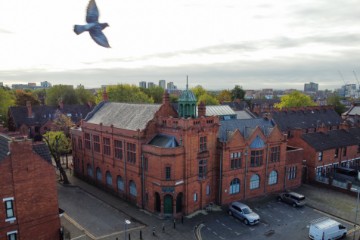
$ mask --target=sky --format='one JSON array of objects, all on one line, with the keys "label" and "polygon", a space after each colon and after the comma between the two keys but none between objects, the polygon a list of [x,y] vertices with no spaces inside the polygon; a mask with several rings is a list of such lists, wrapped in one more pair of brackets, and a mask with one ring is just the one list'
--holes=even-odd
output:
[{"label": "sky", "polygon": [[48,81],[54,85],[59,84],[83,85],[87,88],[95,88],[103,85],[127,83],[137,85],[141,81],[158,83],[160,79],[175,83],[178,88],[185,89],[187,75],[190,87],[200,85],[209,90],[224,89],[232,89],[236,84],[246,89],[261,89],[265,88],[282,89],[303,89],[304,83],[317,82],[320,90],[337,88],[345,84],[357,84],[356,76],[360,77],[360,12],[359,1],[351,0],[253,0],[249,1],[229,0],[96,0],[100,13],[99,22],[106,22],[110,25],[104,31],[112,48],[104,48],[96,44],[86,32],[77,36],[73,31],[73,24],[85,24],[85,16],[88,0],[0,0],[0,81],[7,85],[22,83]]}]

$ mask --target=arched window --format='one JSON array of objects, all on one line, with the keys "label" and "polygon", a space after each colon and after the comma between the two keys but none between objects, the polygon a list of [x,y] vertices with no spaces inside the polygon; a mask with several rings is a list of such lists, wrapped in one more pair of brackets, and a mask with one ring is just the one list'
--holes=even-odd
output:
[{"label": "arched window", "polygon": [[252,176],[250,180],[250,189],[256,189],[260,187],[260,179],[259,175],[256,174],[252,175]]},{"label": "arched window", "polygon": [[134,196],[135,198],[137,195],[136,185],[135,182],[131,180],[129,183],[130,195]]},{"label": "arched window", "polygon": [[271,172],[269,176],[269,180],[268,184],[271,185],[272,185],[276,184],[278,179],[277,180],[278,176],[278,173],[274,170],[272,171]]},{"label": "arched window", "polygon": [[119,191],[124,191],[124,184],[123,180],[121,176],[117,176],[117,187]]},{"label": "arched window", "polygon": [[235,194],[240,192],[240,180],[237,178],[236,178],[232,180],[230,184],[230,194]]},{"label": "arched window", "polygon": [[206,188],[206,195],[210,195],[210,185],[207,185]]},{"label": "arched window", "polygon": [[89,164],[87,164],[87,175],[93,178],[93,170],[91,165]]},{"label": "arched window", "polygon": [[108,170],[106,173],[106,183],[108,186],[112,186],[112,176],[110,172]]},{"label": "arched window", "polygon": [[96,177],[98,181],[101,181],[102,180],[102,176],[101,171],[99,167],[97,167],[96,170]]}]

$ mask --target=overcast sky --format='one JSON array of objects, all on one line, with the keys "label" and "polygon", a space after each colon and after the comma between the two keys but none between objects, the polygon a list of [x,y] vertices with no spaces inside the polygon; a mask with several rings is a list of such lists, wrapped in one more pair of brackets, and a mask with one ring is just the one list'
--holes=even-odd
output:
[{"label": "overcast sky", "polygon": [[250,1],[228,0],[96,0],[100,13],[100,22],[106,22],[110,25],[104,32],[112,48],[108,49],[98,46],[90,37],[87,32],[77,36],[73,31],[73,24],[85,24],[85,11],[89,0],[0,0],[0,82],[6,84],[48,81],[53,84],[81,84],[89,88],[107,84],[128,83],[138,85],[138,81],[157,82],[161,79],[174,82],[181,90],[186,84],[186,75],[188,75],[190,87],[201,85],[207,89],[232,89],[236,84],[246,89],[259,89],[266,88],[283,89],[290,88],[303,89],[304,83],[312,81],[319,83],[319,89],[335,89],[346,83],[357,83],[354,72],[360,77],[360,2],[353,0],[254,0]]}]

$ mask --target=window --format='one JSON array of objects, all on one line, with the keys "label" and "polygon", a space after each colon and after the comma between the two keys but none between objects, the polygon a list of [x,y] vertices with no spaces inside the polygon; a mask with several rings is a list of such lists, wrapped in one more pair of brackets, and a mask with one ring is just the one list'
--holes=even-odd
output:
[{"label": "window", "polygon": [[229,193],[231,194],[235,194],[240,192],[240,180],[237,178],[236,178],[232,180],[230,184],[230,189]]},{"label": "window", "polygon": [[85,148],[87,149],[91,149],[91,145],[90,134],[89,133],[85,133]]},{"label": "window", "polygon": [[271,185],[272,185],[276,184],[278,179],[277,180],[278,176],[277,172],[273,170],[270,174],[269,176],[269,180],[268,184]]},{"label": "window", "polygon": [[346,156],[347,154],[347,148],[345,147],[344,146],[342,150],[343,156]]},{"label": "window", "polygon": [[288,177],[289,180],[294,179],[296,178],[296,174],[297,168],[296,166],[293,166],[289,168],[289,172]]},{"label": "window", "polygon": [[102,175],[101,170],[98,166],[96,169],[96,177],[98,181],[101,181],[102,179]]},{"label": "window", "polygon": [[337,158],[338,158],[339,150],[339,148],[336,148],[335,151],[334,157]]},{"label": "window", "polygon": [[250,189],[253,190],[251,189],[256,189],[260,187],[260,179],[259,175],[255,174],[250,178]]},{"label": "window", "polygon": [[94,135],[93,138],[93,147],[95,152],[100,152],[100,139],[98,135]]},{"label": "window", "polygon": [[318,160],[321,161],[322,161],[323,156],[323,152],[318,152]]},{"label": "window", "polygon": [[103,151],[104,155],[106,155],[110,156],[111,154],[110,140],[109,138],[105,138],[104,136],[103,141]]},{"label": "window", "polygon": [[232,152],[234,153],[230,153],[230,157],[231,165],[230,163],[231,169],[237,169],[241,168],[241,152]]},{"label": "window", "polygon": [[171,178],[171,167],[166,167],[165,170],[165,176],[166,180],[170,180]]},{"label": "window", "polygon": [[134,197],[138,196],[137,195],[136,185],[134,181],[131,180],[129,184],[130,191],[130,195]]},{"label": "window", "polygon": [[17,240],[17,231],[11,231],[13,232],[8,232],[7,235],[7,240]]},{"label": "window", "polygon": [[207,160],[200,160],[199,163],[198,173],[199,179],[202,179],[206,178],[207,168]]},{"label": "window", "polygon": [[144,171],[148,171],[148,158],[144,157],[143,160],[143,167]]},{"label": "window", "polygon": [[13,203],[14,199],[13,197],[9,198],[4,198],[3,201],[5,205],[5,211],[6,217],[6,221],[11,221],[15,220],[14,205]]},{"label": "window", "polygon": [[194,193],[193,198],[195,203],[196,201],[197,203],[197,193]]},{"label": "window", "polygon": [[88,176],[93,177],[93,170],[91,165],[89,164],[87,164],[87,172]]},{"label": "window", "polygon": [[121,176],[117,176],[117,187],[119,191],[124,191],[124,183]]},{"label": "window", "polygon": [[206,195],[209,196],[210,194],[210,185],[207,185],[206,188]]},{"label": "window", "polygon": [[207,137],[205,136],[201,137],[200,138],[200,152],[208,150],[207,149]]},{"label": "window", "polygon": [[127,143],[127,161],[131,163],[135,163],[136,161],[136,145],[131,143]]},{"label": "window", "polygon": [[122,159],[123,157],[122,141],[116,140],[114,140],[114,157],[118,159]]},{"label": "window", "polygon": [[360,143],[357,148],[357,153],[360,153]]},{"label": "window", "polygon": [[108,170],[106,173],[106,183],[110,188],[112,185],[112,176],[110,172]]},{"label": "window", "polygon": [[78,149],[81,150],[82,150],[82,139],[80,138],[78,138]]},{"label": "window", "polygon": [[251,152],[251,167],[257,167],[262,165],[263,154],[263,150],[254,150],[252,151]]},{"label": "window", "polygon": [[270,160],[272,162],[279,162],[280,160],[280,146],[275,146],[277,147],[271,147]]}]

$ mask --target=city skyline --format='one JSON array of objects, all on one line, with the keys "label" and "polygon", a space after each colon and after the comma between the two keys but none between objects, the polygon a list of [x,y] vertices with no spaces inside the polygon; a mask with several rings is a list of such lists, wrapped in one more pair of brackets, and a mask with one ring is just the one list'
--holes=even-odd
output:
[{"label": "city skyline", "polygon": [[78,36],[72,30],[74,24],[83,24],[88,0],[70,1],[54,1],[36,0],[29,2],[18,0],[10,1],[0,0],[0,52],[0,81],[6,85],[48,81],[54,85],[61,84],[83,85],[87,88],[120,83],[138,85],[139,81],[156,82],[162,79],[176,84],[180,89],[185,87],[187,74],[189,78],[189,88],[200,84],[207,89],[232,89],[236,84],[246,89],[261,89],[265,88],[284,89],[303,89],[305,83],[314,82],[319,83],[319,90],[340,88],[344,84],[358,84],[353,71],[360,73],[359,57],[360,47],[358,43],[360,27],[357,23],[357,17],[360,13],[355,1],[348,0],[344,1],[337,0],[330,2],[324,0],[310,1],[280,1],[271,4],[264,0],[258,0],[247,3],[232,0],[220,1],[208,1],[198,0],[177,2],[156,0],[149,2],[144,0],[134,1],[126,0],[121,2],[96,0],[100,13],[100,22],[108,22],[110,26],[104,30],[112,49],[105,49],[97,46],[86,33]]}]

